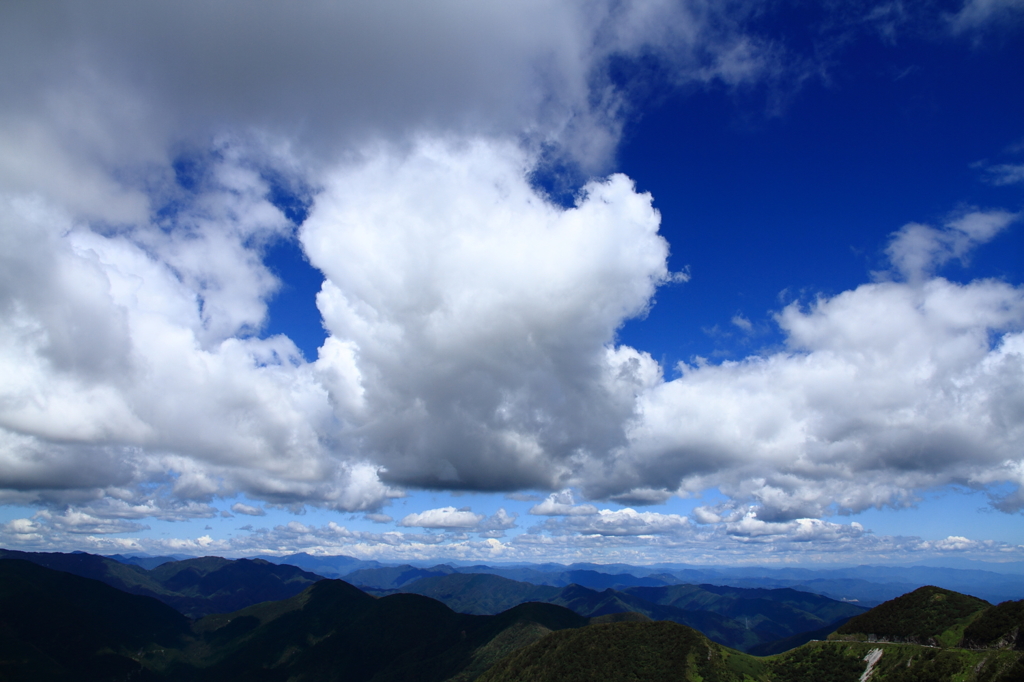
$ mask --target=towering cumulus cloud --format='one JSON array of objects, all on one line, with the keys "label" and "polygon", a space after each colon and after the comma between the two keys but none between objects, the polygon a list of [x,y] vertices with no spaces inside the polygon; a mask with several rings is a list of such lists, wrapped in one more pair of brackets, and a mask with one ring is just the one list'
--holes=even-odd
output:
[{"label": "towering cumulus cloud", "polygon": [[317,300],[330,336],[317,365],[328,375],[337,415],[352,427],[365,454],[386,467],[386,480],[414,486],[501,490],[557,487],[569,480],[580,461],[587,461],[625,443],[624,424],[634,416],[636,396],[659,380],[660,370],[648,355],[612,343],[619,324],[645,310],[657,286],[670,278],[665,266],[669,246],[658,234],[659,218],[648,195],[636,194],[629,179],[618,175],[586,185],[573,208],[556,208],[527,183],[528,159],[512,145],[474,140],[457,144],[423,141],[407,154],[376,152],[360,164],[333,172],[301,235],[312,262],[328,277]]}]

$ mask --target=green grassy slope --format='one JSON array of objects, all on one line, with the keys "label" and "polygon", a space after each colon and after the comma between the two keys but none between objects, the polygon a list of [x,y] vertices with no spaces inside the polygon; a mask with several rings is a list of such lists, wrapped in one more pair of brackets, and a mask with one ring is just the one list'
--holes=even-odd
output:
[{"label": "green grassy slope", "polygon": [[988,602],[969,596],[932,586],[926,586],[878,606],[864,614],[851,619],[836,631],[836,636],[871,638],[887,641],[926,644],[936,646],[952,646],[959,642],[964,628],[974,615],[990,606]]},{"label": "green grassy slope", "polygon": [[715,644],[681,625],[662,623],[617,623],[555,633],[502,659],[477,680],[481,682],[534,682],[561,681],[611,682],[643,680],[722,682],[859,682],[871,666],[870,682],[1022,682],[1024,675],[1020,652],[932,648],[915,644],[852,642],[813,642],[781,655],[759,659]]},{"label": "green grassy slope", "polygon": [[1019,652],[946,649],[916,644],[829,641],[825,642],[812,642],[784,654],[764,660],[769,668],[768,681],[773,682],[858,682],[867,668],[869,655],[877,658],[870,678],[871,682],[1020,682],[1024,679]]},{"label": "green grassy slope", "polygon": [[[760,658],[719,647],[706,658],[723,664],[702,669],[693,667],[695,657],[682,664],[679,652],[693,652],[695,640],[637,635],[645,625],[669,626],[665,623],[619,623],[602,630],[594,626],[578,631],[556,633],[500,661],[493,669],[479,679],[483,682],[505,682],[523,680],[576,679],[600,682],[631,679],[714,680],[737,680],[767,682],[860,682],[870,668],[870,682],[1024,682],[1024,653],[1019,634],[1024,630],[1024,602],[1007,602],[995,607],[972,597],[932,587],[921,589],[885,603],[855,618],[830,641],[812,641],[782,654]],[[868,635],[880,632],[904,643],[868,641]],[[709,599],[695,590],[678,590],[700,599]],[[913,643],[914,638],[938,645]]]},{"label": "green grassy slope", "polygon": [[965,628],[960,646],[968,648],[1005,648],[1019,650],[1024,649],[1024,600],[1005,602],[987,609]]},{"label": "green grassy slope", "polygon": [[[691,628],[670,622],[635,623],[625,622],[557,632],[505,658],[479,678],[479,682],[621,682],[641,680],[648,682],[674,682],[688,680],[701,680],[705,682],[743,682],[744,677],[736,665],[729,666],[730,654]],[[756,664],[747,660],[749,672],[759,672]]]}]

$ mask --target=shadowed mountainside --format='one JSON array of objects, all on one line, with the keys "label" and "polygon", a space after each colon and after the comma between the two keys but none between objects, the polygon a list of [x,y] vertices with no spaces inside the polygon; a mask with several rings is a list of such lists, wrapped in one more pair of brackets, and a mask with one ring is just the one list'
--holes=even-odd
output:
[{"label": "shadowed mountainside", "polygon": [[134,655],[147,647],[175,647],[183,645],[190,631],[188,619],[172,608],[152,598],[129,594],[98,581],[43,567],[23,560],[3,559],[0,563],[0,680],[108,680],[119,678],[147,679],[147,673]]},{"label": "shadowed mountainside", "polygon": [[377,599],[340,580],[323,580],[287,600],[260,603],[234,613],[210,615],[191,624],[183,615],[154,599],[121,592],[101,582],[18,560],[0,559],[0,630],[3,634],[0,680],[102,680],[125,679],[202,681],[241,680],[344,680],[348,682],[397,680],[471,680],[504,655],[555,630],[586,625],[588,621],[565,608],[541,603],[525,604],[495,616],[457,614],[438,601],[412,594],[399,594]]}]

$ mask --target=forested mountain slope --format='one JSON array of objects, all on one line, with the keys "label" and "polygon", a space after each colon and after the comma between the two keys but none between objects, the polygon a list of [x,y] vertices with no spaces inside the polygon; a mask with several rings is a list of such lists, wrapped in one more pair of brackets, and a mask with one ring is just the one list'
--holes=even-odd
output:
[{"label": "forested mountain slope", "polygon": [[[666,614],[702,619],[705,632],[735,620],[724,614],[747,617],[762,613],[764,623],[820,621],[849,606],[791,590],[750,591],[710,586],[646,586],[598,591],[575,585],[560,588],[517,583],[492,575],[449,574],[421,579],[423,591],[448,592],[462,604],[484,610],[531,591],[574,607],[533,601],[488,616],[460,613],[422,594],[396,593],[377,598],[341,580],[322,580],[285,599],[263,601],[229,613],[213,613],[195,621],[154,598],[123,592],[103,582],[18,559],[0,559],[0,680],[66,681],[145,680],[153,682],[233,681],[457,682],[519,680],[692,680],[734,682],[1020,682],[1024,676],[1024,600],[992,606],[979,599],[928,585],[854,617],[825,641],[811,641],[779,655],[757,657],[724,646],[681,623],[652,620]],[[41,559],[130,584],[212,602],[255,577],[244,591],[252,599],[261,580],[280,575],[258,561],[206,558],[164,563],[148,572],[137,566],[120,569],[90,555],[42,555]],[[793,637],[773,643],[773,647],[801,643]]]}]

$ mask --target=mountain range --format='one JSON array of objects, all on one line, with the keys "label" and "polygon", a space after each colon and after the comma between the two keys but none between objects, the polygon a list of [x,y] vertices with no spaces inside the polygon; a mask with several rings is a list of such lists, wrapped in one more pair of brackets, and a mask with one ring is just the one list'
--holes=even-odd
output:
[{"label": "mountain range", "polygon": [[[560,575],[577,579],[599,589],[573,583],[560,587],[522,582],[487,573],[467,573],[401,566],[359,569],[347,577],[347,581],[376,596],[403,593],[419,594],[441,601],[456,612],[478,615],[495,615],[525,602],[542,602],[561,605],[586,618],[624,612],[640,613],[652,620],[676,622],[697,629],[716,642],[743,651],[773,653],[780,649],[773,644],[782,639],[789,648],[798,645],[829,625],[833,630],[847,619],[864,611],[864,607],[790,589],[735,588],[710,585],[669,585],[659,579],[619,574],[610,575],[587,569],[563,571]],[[128,593],[156,598],[191,618],[238,610],[261,602],[291,598],[322,577],[287,564],[273,564],[261,559],[192,558],[161,563],[148,571],[137,564],[125,564],[110,558],[87,554],[33,553],[0,550],[0,558],[17,558],[100,581]],[[367,576],[398,588],[374,589],[358,582]]]},{"label": "mountain range", "polygon": [[[455,573],[488,573],[523,582],[560,587],[575,583],[593,589],[680,584],[702,584],[757,589],[789,588],[868,606],[874,606],[926,585],[938,585],[981,598],[994,603],[1018,598],[1024,594],[1024,574],[973,568],[964,569],[923,566],[866,566],[821,569],[745,567],[692,567],[676,565],[647,566],[582,564],[497,565],[454,566],[446,564],[423,566],[404,565],[396,566],[366,565],[347,571],[334,572],[322,562],[320,571],[310,568],[312,556],[293,555],[289,557],[261,557],[269,561],[294,564],[328,577],[336,577],[372,589],[398,589],[420,578]],[[345,569],[357,560],[346,557]],[[1005,571],[1014,566],[997,565]]]},{"label": "mountain range", "polygon": [[[935,586],[922,587],[870,609],[791,589],[740,588],[708,584],[626,584],[619,574],[604,574],[616,587],[537,585],[492,574],[441,570],[371,594],[347,582],[258,559],[192,558],[154,562],[151,567],[88,554],[30,553],[1,550],[0,565],[0,680],[295,680],[502,682],[506,680],[675,680],[793,682],[805,680],[895,682],[1016,682],[1024,679],[1024,600],[998,604]],[[593,568],[576,567],[579,577],[600,580]],[[634,582],[663,580],[651,572]],[[387,574],[397,580],[407,568]],[[397,568],[377,566],[356,571]]]}]

